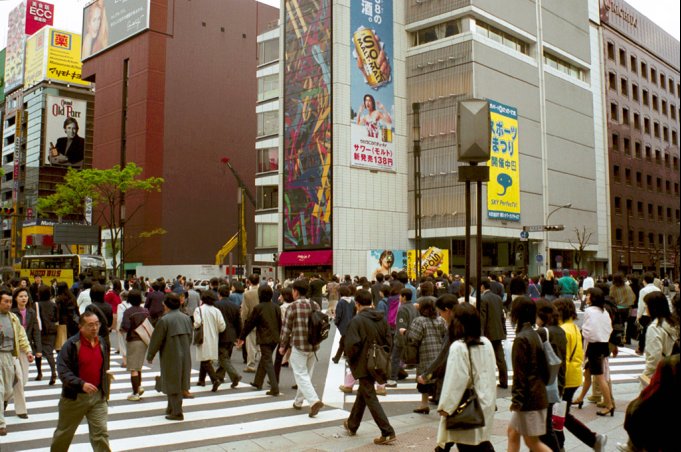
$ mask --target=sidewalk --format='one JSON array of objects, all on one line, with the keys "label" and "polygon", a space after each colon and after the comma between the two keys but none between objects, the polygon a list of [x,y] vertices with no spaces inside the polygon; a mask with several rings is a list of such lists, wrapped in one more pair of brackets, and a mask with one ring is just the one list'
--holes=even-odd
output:
[{"label": "sidewalk", "polygon": [[[396,431],[397,439],[392,446],[375,446],[372,440],[380,434],[367,411],[356,436],[350,437],[345,433],[341,421],[337,425],[318,429],[222,444],[198,449],[187,449],[196,452],[238,451],[243,452],[272,450],[298,452],[347,451],[363,451],[409,450],[426,451],[433,450],[436,444],[438,418],[435,410],[431,410],[431,415],[406,414],[389,418]],[[638,383],[616,384],[613,388],[617,408],[614,417],[600,417],[596,415],[596,404],[586,404],[581,411],[574,407],[573,413],[592,430],[608,436],[606,451],[615,451],[618,442],[623,443],[627,441],[627,435],[623,428],[624,414],[628,403],[639,394],[640,387]],[[506,431],[511,415],[509,410],[510,402],[510,389],[498,393],[498,410],[495,416],[494,426],[491,441],[497,451],[505,451],[507,447]],[[581,451],[589,449],[566,430],[565,451]],[[524,444],[522,450],[526,450]]]}]

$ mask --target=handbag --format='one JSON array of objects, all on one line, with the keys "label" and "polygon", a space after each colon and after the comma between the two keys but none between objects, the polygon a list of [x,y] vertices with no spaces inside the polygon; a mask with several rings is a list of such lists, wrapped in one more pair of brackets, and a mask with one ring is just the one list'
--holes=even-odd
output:
[{"label": "handbag", "polygon": [[469,379],[468,384],[457,407],[452,414],[448,415],[446,421],[446,428],[449,430],[465,430],[478,428],[486,426],[484,416],[473,382],[473,375],[472,360],[470,352],[470,347],[467,347],[469,356]]},{"label": "handbag", "polygon": [[200,306],[198,309],[199,311],[201,322],[200,326],[194,329],[193,340],[193,344],[196,345],[202,345],[204,341],[204,332],[203,327],[202,310]]},{"label": "handbag", "polygon": [[402,354],[401,358],[405,365],[417,365],[419,362],[419,344],[408,338],[407,339],[402,349]]},{"label": "handbag", "polygon": [[139,337],[145,345],[149,345],[154,329],[149,319],[145,318],[144,322],[137,327],[134,331]]},{"label": "handbag", "polygon": [[543,328],[547,336],[546,341],[542,341],[542,345],[546,359],[549,371],[549,378],[546,387],[548,402],[554,404],[560,402],[561,399],[558,387],[558,372],[562,364],[562,360],[558,357],[549,341],[549,332],[547,328]]}]

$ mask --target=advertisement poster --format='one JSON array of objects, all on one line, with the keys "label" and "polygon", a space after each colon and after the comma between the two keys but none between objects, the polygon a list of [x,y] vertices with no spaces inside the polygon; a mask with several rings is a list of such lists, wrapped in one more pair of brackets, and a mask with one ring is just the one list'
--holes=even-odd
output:
[{"label": "advertisement poster", "polygon": [[97,0],[83,9],[82,58],[85,59],[102,51],[124,40],[149,28],[149,0]]},{"label": "advertisement poster", "polygon": [[[445,250],[435,247],[430,247],[426,250],[421,252],[419,258],[419,263],[421,272],[421,276],[434,274],[437,270],[441,270],[445,273],[449,273],[449,250]],[[407,258],[407,272],[410,279],[416,278],[416,270],[417,250],[409,250]]]},{"label": "advertisement poster", "polygon": [[371,250],[367,252],[367,278],[372,281],[376,280],[376,276],[379,272],[384,275],[389,275],[394,271],[400,271],[405,270],[407,263],[407,253],[403,250],[390,250],[378,249],[376,250]]},{"label": "advertisement poster", "polygon": [[513,107],[501,104],[490,100],[491,142],[490,151],[490,160],[487,164],[490,168],[490,177],[487,189],[488,198],[487,203],[488,218],[513,221],[520,221],[520,178],[517,110]]},{"label": "advertisement poster", "polygon": [[2,49],[1,51],[0,49],[0,103],[4,102],[5,97],[4,90],[4,85],[5,63],[5,59],[6,49]]},{"label": "advertisement poster", "polygon": [[394,87],[392,76],[394,51],[393,40],[393,11],[392,0],[352,0],[351,5],[351,118],[351,166],[374,170],[395,171]]},{"label": "advertisement poster", "polygon": [[29,37],[26,42],[25,53],[25,61],[24,88],[27,89],[40,82],[45,79],[45,65],[47,49],[46,40],[46,35],[43,30]]},{"label": "advertisement poster", "polygon": [[72,85],[87,86],[91,84],[81,79],[82,63],[80,57],[80,35],[46,27],[27,39],[26,46],[26,56],[24,84],[26,89],[44,80],[51,80]]},{"label": "advertisement poster", "polygon": [[67,166],[78,168],[82,168],[84,158],[85,144],[87,101],[48,95],[46,109],[46,127],[44,148],[45,152],[44,162],[46,165]]},{"label": "advertisement poster", "polygon": [[5,79],[4,92],[6,94],[23,85],[24,65],[24,48],[26,40],[25,29],[25,15],[26,3],[23,2],[10,12],[8,19],[5,71]]},{"label": "advertisement poster", "polygon": [[27,0],[26,15],[25,34],[31,36],[45,26],[49,26],[53,25],[54,15],[54,5],[38,0]]}]

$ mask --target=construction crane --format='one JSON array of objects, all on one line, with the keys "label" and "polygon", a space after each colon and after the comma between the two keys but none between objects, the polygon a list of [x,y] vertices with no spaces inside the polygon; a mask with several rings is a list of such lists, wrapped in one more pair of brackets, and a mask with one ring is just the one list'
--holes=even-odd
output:
[{"label": "construction crane", "polygon": [[245,222],[245,205],[244,198],[248,199],[255,209],[256,204],[255,199],[249,189],[245,184],[239,174],[233,166],[228,158],[223,158],[221,161],[227,166],[235,178],[239,187],[238,198],[239,224],[239,229],[223,246],[217,253],[215,257],[215,265],[222,265],[224,260],[234,248],[241,249],[238,254],[237,265],[239,269],[242,264],[242,259],[247,253],[247,238]]}]

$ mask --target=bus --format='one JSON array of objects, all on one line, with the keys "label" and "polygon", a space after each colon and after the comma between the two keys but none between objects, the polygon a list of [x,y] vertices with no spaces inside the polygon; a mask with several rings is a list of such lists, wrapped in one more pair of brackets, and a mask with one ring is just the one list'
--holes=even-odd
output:
[{"label": "bus", "polygon": [[29,255],[21,257],[20,277],[27,277],[31,283],[34,277],[41,276],[44,284],[49,284],[54,280],[67,283],[70,288],[78,278],[79,274],[83,273],[88,277],[95,280],[102,276],[106,276],[106,260],[101,256],[97,255],[75,254],[64,254],[62,255]]}]

